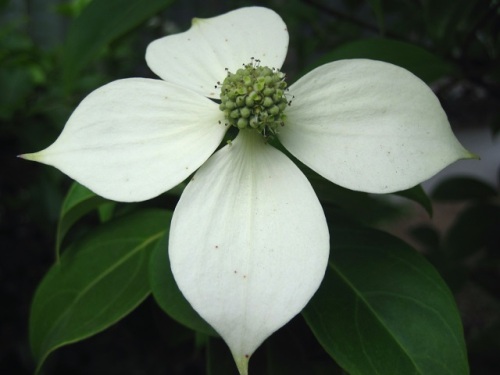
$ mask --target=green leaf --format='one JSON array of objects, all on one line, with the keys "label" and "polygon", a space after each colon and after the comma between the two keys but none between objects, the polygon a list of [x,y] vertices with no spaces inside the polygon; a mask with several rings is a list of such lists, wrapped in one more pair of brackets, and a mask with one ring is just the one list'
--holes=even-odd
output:
[{"label": "green leaf", "polygon": [[385,30],[385,26],[384,17],[382,6],[382,1],[380,0],[367,0],[370,5],[376,17],[377,21],[381,34],[384,34]]},{"label": "green leaf", "polygon": [[168,211],[150,210],[135,213],[105,224],[64,252],[60,262],[52,267],[42,281],[37,290],[32,304],[30,320],[30,341],[33,353],[37,363],[37,373],[51,352],[62,346],[82,340],[104,330],[121,319],[141,303],[150,292],[147,273],[150,251],[167,230],[171,215]]},{"label": "green leaf", "polygon": [[383,61],[403,67],[413,73],[424,81],[428,82],[432,82],[444,76],[456,74],[456,68],[439,57],[420,47],[407,43],[389,39],[377,38],[371,39],[364,39],[352,42],[345,43],[324,56],[314,66],[318,66],[331,61],[345,59],[364,58]]},{"label": "green leaf", "polygon": [[452,226],[446,234],[444,241],[444,245],[446,253],[456,259],[461,259],[469,256],[483,249],[490,249],[494,253],[498,253],[498,244],[496,238],[498,238],[498,231],[500,228],[500,206],[493,204],[485,204],[472,205],[466,208],[455,220]]},{"label": "green leaf", "polygon": [[296,337],[288,337],[288,340],[279,341],[281,338],[280,331],[271,336],[265,343],[265,347],[267,350],[268,371],[270,375],[274,375],[283,374],[292,375],[315,374],[312,370],[312,363],[308,363],[303,356],[303,351],[300,345],[300,341],[292,340]]},{"label": "green leaf", "polygon": [[72,0],[72,1],[60,4],[56,6],[58,13],[71,17],[75,17],[79,15],[93,0]]},{"label": "green leaf", "polygon": [[379,200],[375,199],[367,193],[348,189],[335,184],[321,176],[304,165],[300,161],[294,160],[297,165],[307,177],[311,184],[318,198],[322,204],[328,221],[333,224],[337,222],[344,223],[347,221],[362,222],[367,225],[377,220],[386,215],[385,207]]},{"label": "green leaf", "polygon": [[156,245],[151,256],[150,266],[150,283],[152,292],[155,299],[159,305],[170,317],[189,328],[199,332],[213,336],[217,336],[217,334],[209,324],[205,322],[191,306],[179,289],[174,279],[170,266],[168,254],[168,233],[165,234]]},{"label": "green leaf", "polygon": [[207,375],[238,375],[238,371],[229,349],[225,343],[220,339],[215,338],[211,338],[208,343],[207,348]]},{"label": "green leaf", "polygon": [[56,258],[59,259],[62,242],[69,229],[82,217],[91,211],[109,201],[95,194],[87,188],[74,181],[63,202],[59,218],[56,239]]},{"label": "green leaf", "polygon": [[500,114],[496,114],[498,115],[493,115],[493,117],[490,123],[491,132],[492,134],[492,138],[494,138],[498,136],[499,133],[500,135]]},{"label": "green leaf", "polygon": [[99,217],[101,222],[106,222],[110,220],[113,216],[116,206],[116,202],[108,202],[99,206],[98,211]]},{"label": "green leaf", "polygon": [[17,110],[24,110],[26,101],[31,92],[34,90],[34,84],[33,79],[26,66],[21,65],[17,67],[6,67],[2,66],[0,69],[0,86],[1,84],[3,94],[0,100],[0,119],[5,119],[7,124]]},{"label": "green leaf", "polygon": [[[268,375],[279,375],[283,374],[290,375],[340,375],[344,374],[341,368],[337,366],[333,360],[323,353],[319,345],[301,317],[298,317],[276,332],[267,339],[264,344],[267,365],[266,367]],[[250,362],[251,371],[253,363],[254,357]],[[255,354],[260,354],[259,351]]]},{"label": "green leaf", "polygon": [[498,193],[495,188],[486,183],[474,178],[466,177],[454,177],[446,179],[442,182],[433,190],[432,195],[433,199],[440,201],[453,201],[476,200],[482,200],[494,197],[498,195]]},{"label": "green leaf", "polygon": [[70,28],[63,52],[63,77],[67,88],[71,88],[73,81],[87,64],[110,43],[133,29],[169,5],[173,0],[155,0],[141,1],[119,0],[94,0],[87,6],[83,10],[79,17],[75,19]]},{"label": "green leaf", "polygon": [[339,229],[332,233],[332,255],[325,278],[320,288],[303,313],[314,334],[327,352],[351,375],[392,375],[397,374],[414,375],[468,375],[468,365],[460,318],[452,295],[433,267],[422,257],[402,241],[379,231],[364,229]]},{"label": "green leaf", "polygon": [[406,198],[418,203],[426,210],[428,214],[432,217],[433,212],[432,203],[429,197],[423,189],[421,185],[418,185],[414,187],[403,191],[397,192],[395,194]]},{"label": "green leaf", "polygon": [[422,9],[421,12],[424,18],[427,35],[437,47],[444,51],[456,48],[460,41],[464,41],[468,36],[477,32],[477,27],[482,25],[487,19],[485,17],[491,6],[486,5],[487,1],[481,0],[442,0],[438,1],[432,0],[421,0]]},{"label": "green leaf", "polygon": [[428,258],[432,257],[439,251],[440,247],[440,234],[438,230],[434,226],[426,223],[409,228],[409,233],[422,245],[425,252]]}]

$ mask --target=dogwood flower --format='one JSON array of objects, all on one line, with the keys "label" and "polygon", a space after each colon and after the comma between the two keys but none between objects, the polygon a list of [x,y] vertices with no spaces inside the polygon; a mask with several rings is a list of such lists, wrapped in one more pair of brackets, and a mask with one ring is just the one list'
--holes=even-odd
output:
[{"label": "dogwood flower", "polygon": [[[280,69],[285,59],[289,39],[286,25],[274,11],[260,7],[247,7],[208,19],[194,19],[189,31],[155,40],[147,47],[146,60],[149,66],[162,80],[135,78],[114,81],[89,94],[74,111],[58,139],[45,150],[21,157],[54,166],[103,197],[128,202],[150,199],[174,187],[196,171],[182,194],[174,213],[170,229],[169,254],[173,273],[180,289],[192,306],[221,336],[229,346],[241,374],[246,374],[249,357],[267,337],[301,311],[320,285],[327,265],[329,253],[329,232],[321,206],[308,180],[291,159],[268,143],[269,136],[275,136],[292,155],[328,180],[350,189],[376,193],[388,193],[412,187],[458,159],[472,157],[455,138],[437,98],[423,82],[406,70],[386,63],[361,59],[339,61],[320,66],[288,87]],[[236,138],[215,153],[230,126],[240,129]]]}]

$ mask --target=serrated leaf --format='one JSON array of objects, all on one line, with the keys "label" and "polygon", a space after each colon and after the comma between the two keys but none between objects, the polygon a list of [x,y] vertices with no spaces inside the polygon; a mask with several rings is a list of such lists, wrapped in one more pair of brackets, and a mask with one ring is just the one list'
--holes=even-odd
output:
[{"label": "serrated leaf", "polygon": [[322,285],[303,313],[314,334],[327,352],[351,375],[392,375],[396,374],[415,375],[468,375],[468,365],[460,318],[452,295],[433,267],[405,243],[384,233],[373,230],[338,229],[332,233],[332,258]]},{"label": "serrated leaf", "polygon": [[161,308],[172,318],[178,322],[195,331],[214,336],[218,336],[211,326],[202,319],[185,298],[177,286],[171,270],[168,254],[168,233],[165,234],[156,245],[151,256],[150,265],[150,283],[152,292],[155,299]]},{"label": "serrated leaf", "polygon": [[428,214],[432,217],[433,213],[432,203],[429,197],[423,189],[421,185],[418,185],[414,187],[403,191],[397,192],[395,194],[406,198],[418,203],[426,210]]},{"label": "serrated leaf", "polygon": [[71,87],[73,81],[79,73],[105,46],[133,29],[169,5],[173,0],[156,0],[140,1],[118,0],[93,0],[75,20],[70,28],[63,52],[63,78],[67,87]]},{"label": "serrated leaf", "polygon": [[321,58],[314,66],[318,66],[331,61],[346,59],[363,58],[384,61],[400,66],[408,70],[426,82],[432,82],[444,76],[451,75],[456,73],[456,68],[439,57],[420,47],[407,43],[389,39],[379,38],[359,40],[343,44]]},{"label": "serrated leaf", "polygon": [[62,242],[69,229],[82,217],[91,211],[109,201],[95,194],[87,188],[76,182],[74,182],[71,186],[63,202],[60,213],[59,218],[56,237],[56,258],[59,259]]},{"label": "serrated leaf", "polygon": [[469,177],[452,177],[443,181],[433,190],[432,195],[433,199],[440,201],[453,201],[476,200],[482,200],[496,196],[499,194],[497,190],[485,182]]},{"label": "serrated leaf", "polygon": [[138,212],[103,225],[63,253],[59,264],[54,265],[45,276],[37,290],[32,304],[30,320],[30,340],[32,351],[37,361],[37,373],[50,353],[62,346],[85,339],[105,329],[121,319],[143,301],[149,293],[148,270],[149,256],[152,249],[167,229],[172,214],[166,211],[151,210]]}]

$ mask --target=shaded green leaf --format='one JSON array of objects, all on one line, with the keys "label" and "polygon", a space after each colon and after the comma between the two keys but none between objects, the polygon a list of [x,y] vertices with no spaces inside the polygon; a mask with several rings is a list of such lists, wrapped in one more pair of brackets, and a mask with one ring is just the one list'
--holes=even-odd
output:
[{"label": "shaded green leaf", "polygon": [[208,343],[207,348],[207,375],[238,375],[238,371],[229,349],[225,343],[221,339],[211,338]]},{"label": "shaded green leaf", "polygon": [[452,177],[443,181],[433,190],[432,195],[433,199],[440,201],[453,201],[476,200],[481,200],[497,196],[498,194],[497,190],[485,182],[469,177]]},{"label": "shaded green leaf", "polygon": [[117,0],[94,0],[87,6],[71,25],[65,45],[63,59],[63,78],[67,87],[71,87],[73,81],[84,67],[106,46],[111,42],[130,31],[170,4],[173,0],[157,0],[139,1]]},{"label": "shaded green leaf", "polygon": [[433,213],[432,203],[429,197],[423,189],[421,185],[418,185],[414,187],[403,191],[396,192],[395,194],[404,197],[413,201],[420,204],[427,212],[431,217]]},{"label": "shaded green leaf", "polygon": [[448,75],[453,75],[456,71],[455,67],[439,57],[420,47],[407,43],[389,39],[377,38],[371,39],[364,39],[343,44],[321,58],[314,66],[318,66],[328,62],[344,59],[364,58],[383,61],[400,66],[408,70],[426,82],[431,82]]},{"label": "shaded green leaf", "polygon": [[363,229],[339,229],[332,233],[332,257],[323,283],[303,313],[314,334],[328,353],[351,375],[392,375],[396,374],[443,375],[468,375],[468,366],[460,318],[452,295],[433,267],[422,257],[402,241],[379,231]]},{"label": "shaded green leaf", "polygon": [[495,114],[492,120],[491,119],[490,125],[492,136],[494,139],[500,132],[500,114],[496,115]]},{"label": "shaded green leaf", "polygon": [[16,110],[22,109],[26,99],[34,87],[33,77],[31,75],[26,66],[22,66],[10,68],[4,68],[3,65],[0,69],[0,86],[1,84],[3,94],[0,100],[0,119],[9,120]]},{"label": "shaded green leaf", "polygon": [[56,8],[59,13],[70,17],[75,17],[79,15],[93,0],[74,0],[72,1],[60,4],[57,5]]},{"label": "shaded green leaf", "polygon": [[[342,207],[351,208],[354,206],[363,207],[369,204],[370,200],[369,194],[364,192],[351,190],[333,183],[306,167],[301,168],[301,169],[307,177],[321,202],[325,204],[334,205]],[[298,167],[302,167],[300,163]]]},{"label": "shaded green leaf", "polygon": [[299,337],[294,335],[295,332],[287,328],[292,325],[290,324],[272,335],[271,337],[266,340],[265,345],[268,365],[267,366],[269,374],[278,375],[278,374],[297,375],[309,374],[313,375],[312,367],[312,363],[308,363],[307,359],[304,354],[304,350],[301,345],[302,343]]},{"label": "shaded green leaf", "polygon": [[[264,344],[267,365],[266,367],[268,375],[279,375],[283,374],[290,375],[343,375],[342,369],[336,365],[334,361],[324,353],[312,334],[310,330],[301,317],[298,317],[276,332],[267,339]],[[254,357],[250,362],[250,367],[252,368]]]},{"label": "shaded green leaf", "polygon": [[88,213],[109,201],[95,194],[87,188],[75,181],[70,188],[63,202],[59,217],[56,239],[56,258],[59,259],[62,242],[69,229],[81,218]]},{"label": "shaded green leaf", "polygon": [[346,222],[357,223],[361,222],[367,225],[384,218],[393,217],[396,213],[394,209],[387,204],[373,195],[363,192],[347,189],[335,184],[321,176],[304,165],[300,161],[294,160],[297,165],[307,177],[311,184],[318,198],[322,204],[328,221],[331,223],[344,223]]},{"label": "shaded green leaf", "polygon": [[107,202],[99,206],[98,211],[99,217],[101,222],[106,222],[110,220],[113,216],[116,206],[116,202]]},{"label": "shaded green leaf", "polygon": [[455,220],[452,226],[446,234],[444,241],[444,245],[446,253],[454,258],[463,258],[483,249],[492,249],[494,252],[498,250],[498,241],[500,225],[500,207],[493,204],[480,204],[466,208]]},{"label": "shaded green leaf", "polygon": [[462,41],[464,36],[474,32],[479,24],[484,22],[484,15],[489,11],[487,1],[479,0],[442,0],[438,1],[430,0],[423,0],[421,3],[426,29],[428,35],[438,47],[444,50],[452,48]]},{"label": "shaded green leaf", "polygon": [[439,252],[440,246],[440,233],[435,227],[428,224],[423,224],[409,228],[409,233],[411,233],[412,237],[416,239],[423,247],[428,256],[433,256],[437,252]]},{"label": "shaded green leaf", "polygon": [[150,267],[150,283],[152,292],[155,299],[161,308],[171,317],[175,320],[193,330],[213,336],[217,336],[217,334],[209,324],[205,322],[191,306],[179,289],[174,279],[170,266],[168,254],[168,231],[156,245],[151,256]]},{"label": "shaded green leaf", "polygon": [[384,34],[385,30],[384,13],[383,14],[382,1],[380,0],[368,0],[368,2],[374,13],[376,17],[377,23],[380,30],[381,34]]},{"label": "shaded green leaf", "polygon": [[144,300],[150,291],[148,280],[148,266],[150,252],[167,229],[171,214],[167,211],[152,210],[134,213],[103,225],[83,239],[75,243],[73,247],[64,252],[59,264],[54,265],[45,276],[37,290],[32,304],[30,320],[30,341],[38,372],[50,353],[62,346],[85,339],[105,329],[118,321],[131,311]]}]

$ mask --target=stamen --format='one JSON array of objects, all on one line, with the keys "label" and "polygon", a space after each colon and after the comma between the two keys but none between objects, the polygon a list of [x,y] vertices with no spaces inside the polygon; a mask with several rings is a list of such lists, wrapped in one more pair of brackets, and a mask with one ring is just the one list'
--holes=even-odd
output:
[{"label": "stamen", "polygon": [[251,56],[250,62],[232,74],[226,67],[227,76],[223,83],[217,82],[221,89],[221,103],[218,108],[225,113],[225,117],[229,125],[242,129],[254,129],[260,133],[266,138],[278,133],[278,128],[285,125],[286,118],[284,111],[292,102],[286,98],[287,85],[285,81],[285,74],[276,69],[260,65],[261,61]]}]

